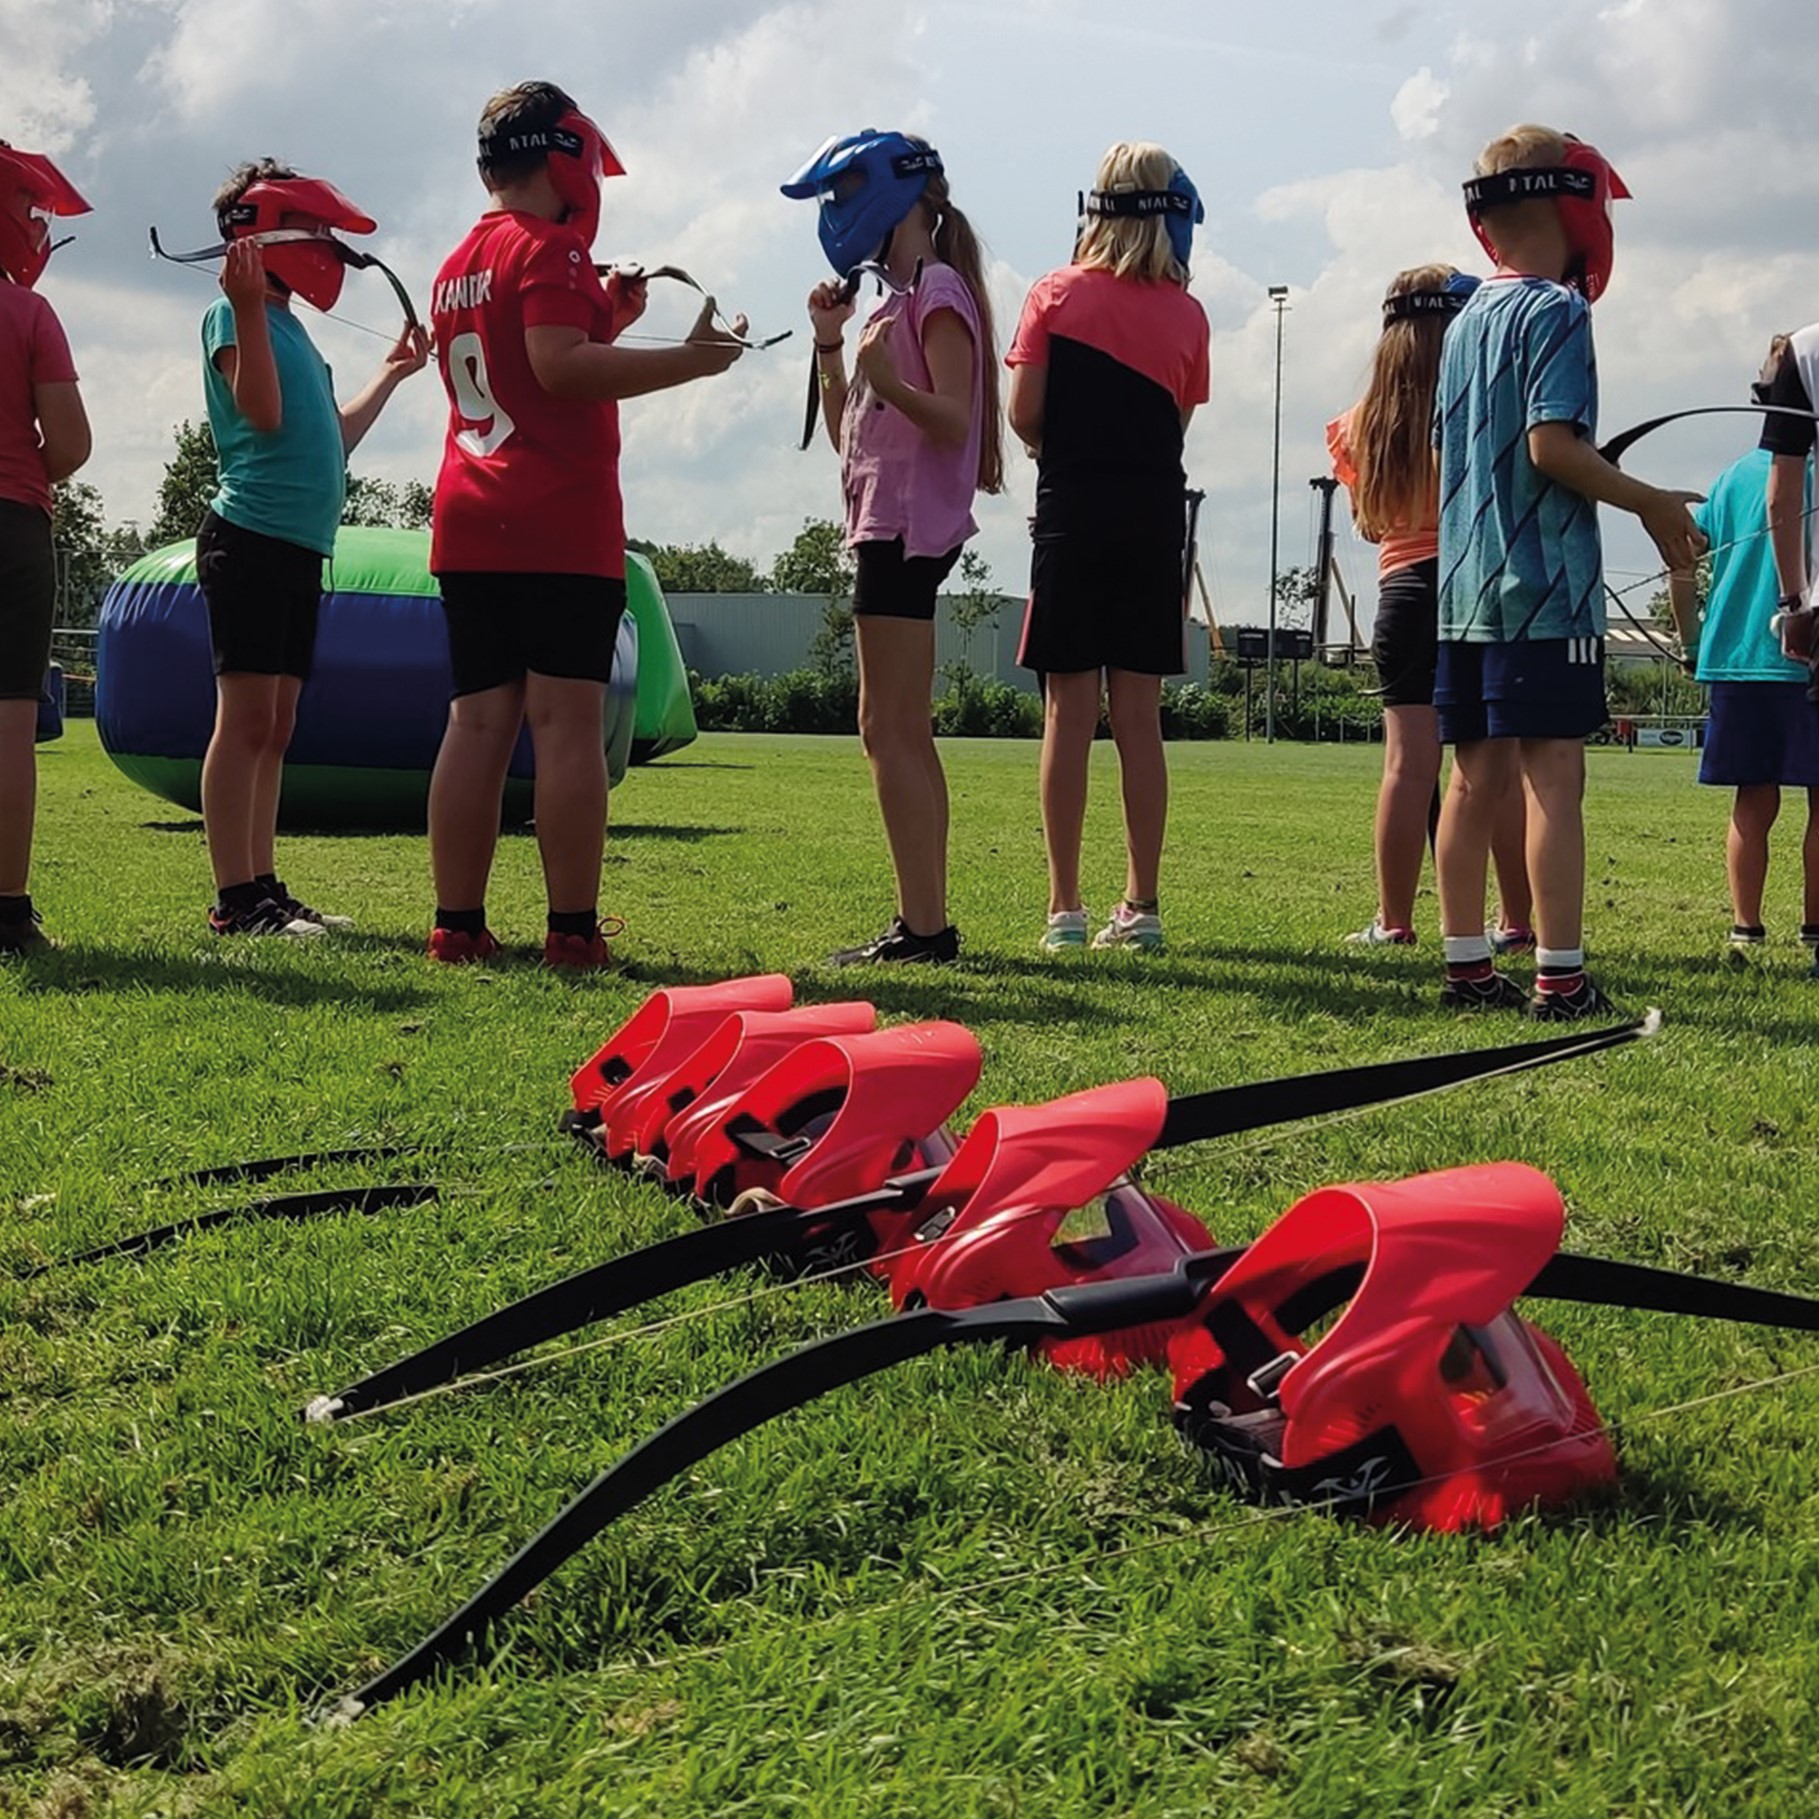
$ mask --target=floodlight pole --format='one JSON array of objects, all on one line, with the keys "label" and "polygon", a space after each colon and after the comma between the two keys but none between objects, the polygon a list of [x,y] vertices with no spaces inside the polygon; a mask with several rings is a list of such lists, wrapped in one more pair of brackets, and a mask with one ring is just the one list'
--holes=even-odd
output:
[{"label": "floodlight pole", "polygon": [[1290,287],[1283,285],[1269,286],[1268,295],[1276,310],[1276,340],[1269,591],[1268,610],[1268,636],[1265,701],[1266,719],[1266,743],[1273,743],[1275,736],[1275,667],[1278,606],[1279,499],[1280,482],[1283,327]]}]

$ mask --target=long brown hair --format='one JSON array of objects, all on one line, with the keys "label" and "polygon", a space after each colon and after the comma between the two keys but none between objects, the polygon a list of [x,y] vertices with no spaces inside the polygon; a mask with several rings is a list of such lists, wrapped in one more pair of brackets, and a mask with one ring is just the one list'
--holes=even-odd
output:
[{"label": "long brown hair", "polygon": [[939,172],[931,176],[920,200],[932,217],[932,237],[937,257],[957,272],[972,295],[978,317],[982,346],[975,351],[983,363],[982,415],[978,489],[988,494],[999,494],[1005,485],[1000,403],[1000,385],[993,314],[985,280],[983,248],[975,230],[964,214],[952,203],[946,176]]},{"label": "long brown hair", "polygon": [[[1437,503],[1432,437],[1432,419],[1446,315],[1424,315],[1387,323],[1377,345],[1365,394],[1352,413],[1348,437],[1358,478],[1353,494],[1353,521],[1359,535],[1372,542],[1433,516]],[[1402,271],[1389,283],[1387,298],[1416,291],[1439,291],[1457,274],[1451,265],[1431,264]]]}]

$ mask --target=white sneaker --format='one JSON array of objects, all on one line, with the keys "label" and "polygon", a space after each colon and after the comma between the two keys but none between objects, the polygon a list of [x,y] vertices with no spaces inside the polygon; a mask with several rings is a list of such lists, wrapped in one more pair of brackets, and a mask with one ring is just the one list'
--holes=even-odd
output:
[{"label": "white sneaker", "polygon": [[1088,938],[1088,912],[1083,908],[1058,911],[1050,914],[1040,944],[1042,950],[1052,952],[1085,948]]},{"label": "white sneaker", "polygon": [[1417,938],[1413,930],[1406,928],[1388,928],[1375,918],[1366,928],[1350,933],[1344,937],[1344,944],[1371,947],[1387,945],[1415,945]]},{"label": "white sneaker", "polygon": [[1126,902],[1121,901],[1114,909],[1108,923],[1094,938],[1092,945],[1095,949],[1123,947],[1152,952],[1162,949],[1164,939],[1158,914],[1133,910]]}]

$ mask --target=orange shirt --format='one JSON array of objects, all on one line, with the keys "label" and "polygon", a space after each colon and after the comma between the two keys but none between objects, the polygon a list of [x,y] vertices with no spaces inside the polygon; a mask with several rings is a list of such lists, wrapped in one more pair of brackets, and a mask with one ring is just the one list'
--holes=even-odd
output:
[{"label": "orange shirt", "polygon": [[[1438,515],[1436,498],[1433,503],[1434,509],[1418,523],[1397,525],[1382,539],[1379,548],[1379,574],[1385,575],[1438,557]],[[1334,475],[1347,487],[1349,497],[1355,493],[1358,476],[1350,445],[1350,427],[1352,412],[1348,411],[1327,425],[1326,438]]]}]

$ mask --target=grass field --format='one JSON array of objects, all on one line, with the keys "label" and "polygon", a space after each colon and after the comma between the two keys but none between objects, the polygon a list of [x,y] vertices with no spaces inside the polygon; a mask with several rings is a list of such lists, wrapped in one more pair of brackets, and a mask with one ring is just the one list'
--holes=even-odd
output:
[{"label": "grass field", "polygon": [[[593,1544],[508,1623],[486,1659],[344,1731],[316,1727],[311,1712],[419,1639],[594,1473],[671,1414],[757,1360],[879,1310],[869,1283],[780,1292],[476,1390],[329,1431],[298,1423],[304,1400],[586,1262],[691,1224],[651,1186],[597,1170],[550,1136],[570,1071],[654,984],[786,969],[810,1002],[860,984],[887,1016],[959,1018],[987,1051],[973,1110],[1154,1070],[1176,1091],[1522,1035],[1438,1013],[1432,899],[1418,952],[1350,956],[1336,938],[1367,918],[1375,750],[1177,746],[1165,957],[1038,955],[1043,887],[1032,746],[953,745],[955,903],[967,950],[956,969],[838,980],[815,957],[873,932],[889,912],[876,819],[851,742],[718,737],[635,777],[616,799],[606,906],[628,918],[622,976],[576,982],[539,973],[540,899],[533,843],[505,841],[491,915],[514,957],[490,972],[433,971],[420,956],[429,899],[419,839],[295,837],[284,872],[309,900],[360,916],[361,933],[302,948],[212,943],[199,824],[123,783],[82,725],[44,754],[37,895],[64,949],[0,980],[0,1814],[81,1815],[1014,1814],[1805,1814],[1819,1728],[1819,1381],[1789,1381],[1665,1416],[1670,1407],[1816,1364],[1813,1342],[1671,1319],[1534,1304],[1618,1429],[1623,1485],[1606,1500],[1483,1538],[1408,1538],[1306,1513],[1266,1519],[1236,1501],[1171,1438],[1162,1379],[1092,1387],[993,1351],[932,1357],[829,1398],[716,1455]],[[1819,1116],[1791,827],[1772,882],[1770,962],[1740,975],[1723,966],[1722,794],[1694,788],[1687,758],[1598,752],[1592,757],[1590,935],[1600,976],[1626,1006],[1662,1005],[1669,1027],[1651,1046],[1344,1121],[1173,1152],[1147,1178],[1238,1241],[1316,1184],[1509,1157],[1548,1168],[1565,1189],[1576,1248],[1791,1286],[1819,1286]],[[368,1174],[441,1182],[435,1206],[201,1235],[161,1253],[14,1281],[6,1270],[224,1202],[147,1183],[210,1162],[391,1138],[429,1146]],[[1095,910],[1122,881],[1108,752],[1088,833]],[[742,1282],[701,1285],[660,1311],[721,1304]]]}]

